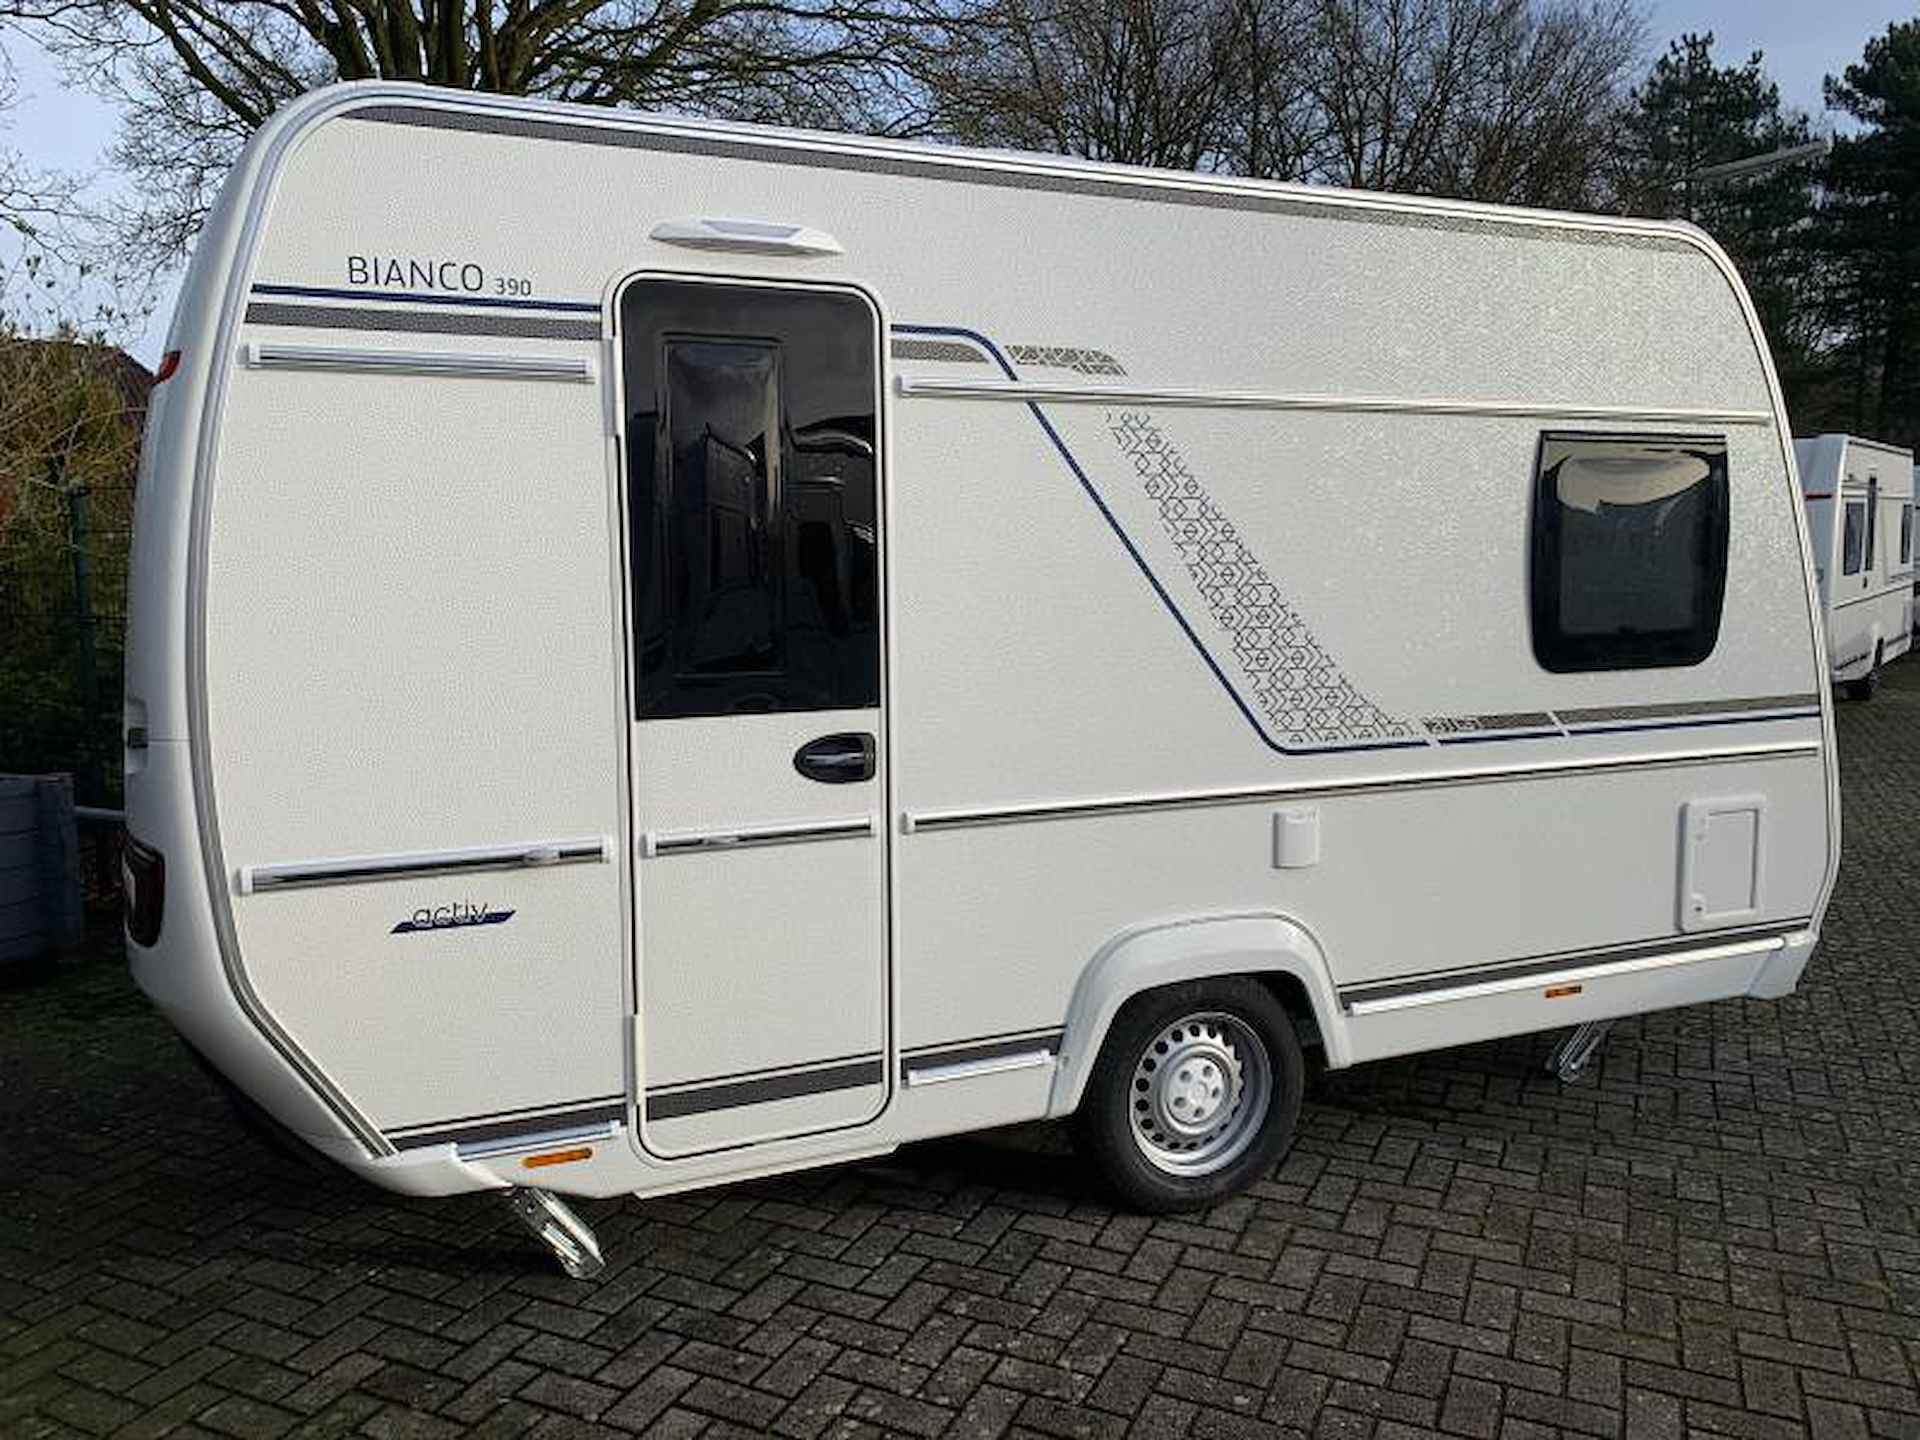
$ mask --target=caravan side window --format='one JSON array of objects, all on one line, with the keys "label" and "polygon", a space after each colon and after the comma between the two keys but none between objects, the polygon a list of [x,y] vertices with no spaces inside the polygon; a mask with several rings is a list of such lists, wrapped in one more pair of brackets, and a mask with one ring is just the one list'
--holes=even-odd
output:
[{"label": "caravan side window", "polygon": [[1902,568],[1909,567],[1913,558],[1912,542],[1913,538],[1914,507],[1910,504],[1902,507],[1899,547],[1899,563]]},{"label": "caravan side window", "polygon": [[1534,653],[1545,670],[1567,672],[1692,665],[1704,660],[1717,642],[1726,581],[1729,511],[1727,449],[1721,437],[1610,436],[1549,432],[1542,436],[1536,465],[1531,564],[1531,616]]},{"label": "caravan side window", "polygon": [[1844,513],[1841,563],[1843,576],[1857,575],[1861,573],[1866,529],[1866,507],[1864,501],[1847,501],[1844,507]]}]

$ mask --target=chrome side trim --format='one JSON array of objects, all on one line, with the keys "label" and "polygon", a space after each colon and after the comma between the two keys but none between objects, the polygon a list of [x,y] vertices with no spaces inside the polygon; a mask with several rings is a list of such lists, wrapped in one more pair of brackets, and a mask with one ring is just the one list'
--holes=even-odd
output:
[{"label": "chrome side trim", "polygon": [[408,352],[340,347],[288,345],[270,342],[250,342],[242,348],[242,358],[249,368],[335,371],[560,381],[586,384],[595,378],[593,362],[585,357],[533,356],[467,352]]},{"label": "chrome side trim", "polygon": [[1018,805],[961,810],[904,812],[903,831],[910,834],[977,826],[1250,803],[1299,798],[1365,794],[1400,789],[1423,789],[1470,784],[1546,778],[1566,774],[1603,773],[1721,763],[1770,760],[1819,755],[1824,747],[1820,740],[1724,747],[1629,757],[1589,757],[1531,763],[1404,773],[1370,778],[1296,782],[1278,785],[1123,797],[1106,797],[1033,805]]},{"label": "chrome side trim", "polygon": [[1751,954],[1765,954],[1785,947],[1787,935],[1805,928],[1806,921],[1796,921],[1792,926],[1758,938],[1702,946],[1685,941],[1655,946],[1628,947],[1628,953],[1604,959],[1604,952],[1595,952],[1583,963],[1577,956],[1560,963],[1524,962],[1486,979],[1436,977],[1416,988],[1382,987],[1391,991],[1371,998],[1342,991],[1342,1004],[1355,1017],[1537,988],[1562,983],[1574,983]]},{"label": "chrome side trim", "polygon": [[905,1069],[905,1083],[909,1088],[975,1078],[999,1073],[1043,1067],[1053,1063],[1053,1052],[1047,1049],[1035,1049],[1007,1055],[955,1062],[947,1064]]},{"label": "chrome side trim", "polygon": [[1771,413],[1754,410],[1715,410],[1423,397],[1291,394],[1215,389],[1058,384],[1041,381],[979,380],[902,375],[896,383],[902,396],[1064,403],[1175,406],[1291,411],[1586,420],[1734,426],[1773,424]]},{"label": "chrome side trim", "polygon": [[865,816],[819,822],[736,827],[725,830],[690,832],[644,832],[641,838],[641,854],[649,858],[773,845],[868,837],[877,834],[878,827],[874,817]]},{"label": "chrome side trim", "polygon": [[241,867],[236,877],[241,895],[265,890],[352,883],[472,871],[546,867],[566,864],[607,862],[612,859],[613,845],[607,837],[388,854]]},{"label": "chrome side trim", "polygon": [[1055,1027],[1047,1029],[1020,1031],[968,1040],[952,1040],[914,1047],[904,1054],[900,1062],[900,1072],[903,1080],[911,1069],[928,1070],[1038,1051],[1058,1053],[1064,1037],[1064,1029]]}]

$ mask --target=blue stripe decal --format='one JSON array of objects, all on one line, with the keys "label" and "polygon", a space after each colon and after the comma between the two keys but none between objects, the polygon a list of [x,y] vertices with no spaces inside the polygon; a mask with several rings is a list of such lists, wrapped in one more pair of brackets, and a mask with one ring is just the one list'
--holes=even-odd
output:
[{"label": "blue stripe decal", "polygon": [[452,919],[445,921],[436,921],[430,918],[423,920],[416,918],[400,922],[393,927],[389,934],[423,933],[501,924],[511,920],[516,912],[512,910],[497,911],[487,910],[472,918]]},{"label": "blue stripe decal", "polygon": [[599,314],[602,308],[598,303],[496,298],[465,295],[349,289],[273,284],[255,284],[250,288],[255,295],[291,296],[368,301],[384,301],[420,305],[455,305],[504,309],[554,311]]},{"label": "blue stripe decal", "polygon": [[1523,732],[1436,737],[1436,743],[1443,746],[1478,744],[1565,738],[1563,732],[1556,730],[1536,730]]}]

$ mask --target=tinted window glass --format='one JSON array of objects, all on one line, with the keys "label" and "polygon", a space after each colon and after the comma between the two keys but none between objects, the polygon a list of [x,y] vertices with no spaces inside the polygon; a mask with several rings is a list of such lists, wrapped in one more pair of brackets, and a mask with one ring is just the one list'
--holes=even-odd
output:
[{"label": "tinted window glass", "polygon": [[1724,441],[1717,438],[1679,439],[1548,434],[1542,437],[1536,471],[1531,586],[1533,646],[1544,668],[1559,672],[1696,664],[1710,653],[1717,638],[1725,586],[1728,524],[1727,456]]},{"label": "tinted window glass", "polygon": [[1864,502],[1850,501],[1844,505],[1844,524],[1842,542],[1842,575],[1855,575],[1861,572],[1866,519]]},{"label": "tinted window glass", "polygon": [[1914,511],[1912,506],[1902,507],[1899,549],[1899,561],[1902,566],[1908,565],[1912,559],[1912,540]]},{"label": "tinted window glass", "polygon": [[879,663],[876,475],[876,323],[869,305],[852,295],[642,280],[629,287],[621,301],[637,705],[641,718],[860,707],[878,704]]}]

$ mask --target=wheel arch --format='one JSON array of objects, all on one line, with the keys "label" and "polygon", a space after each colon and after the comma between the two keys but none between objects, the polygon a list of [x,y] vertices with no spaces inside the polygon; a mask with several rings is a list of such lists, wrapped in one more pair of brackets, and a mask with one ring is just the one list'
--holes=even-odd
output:
[{"label": "wheel arch", "polygon": [[1347,1039],[1326,955],[1316,938],[1300,922],[1276,913],[1246,913],[1157,923],[1124,932],[1104,944],[1083,969],[1071,997],[1049,1099],[1050,1117],[1069,1116],[1078,1106],[1103,1042],[1121,1008],[1135,996],[1179,982],[1244,975],[1266,983],[1297,1021],[1303,1004],[1333,1068],[1349,1064]]}]

